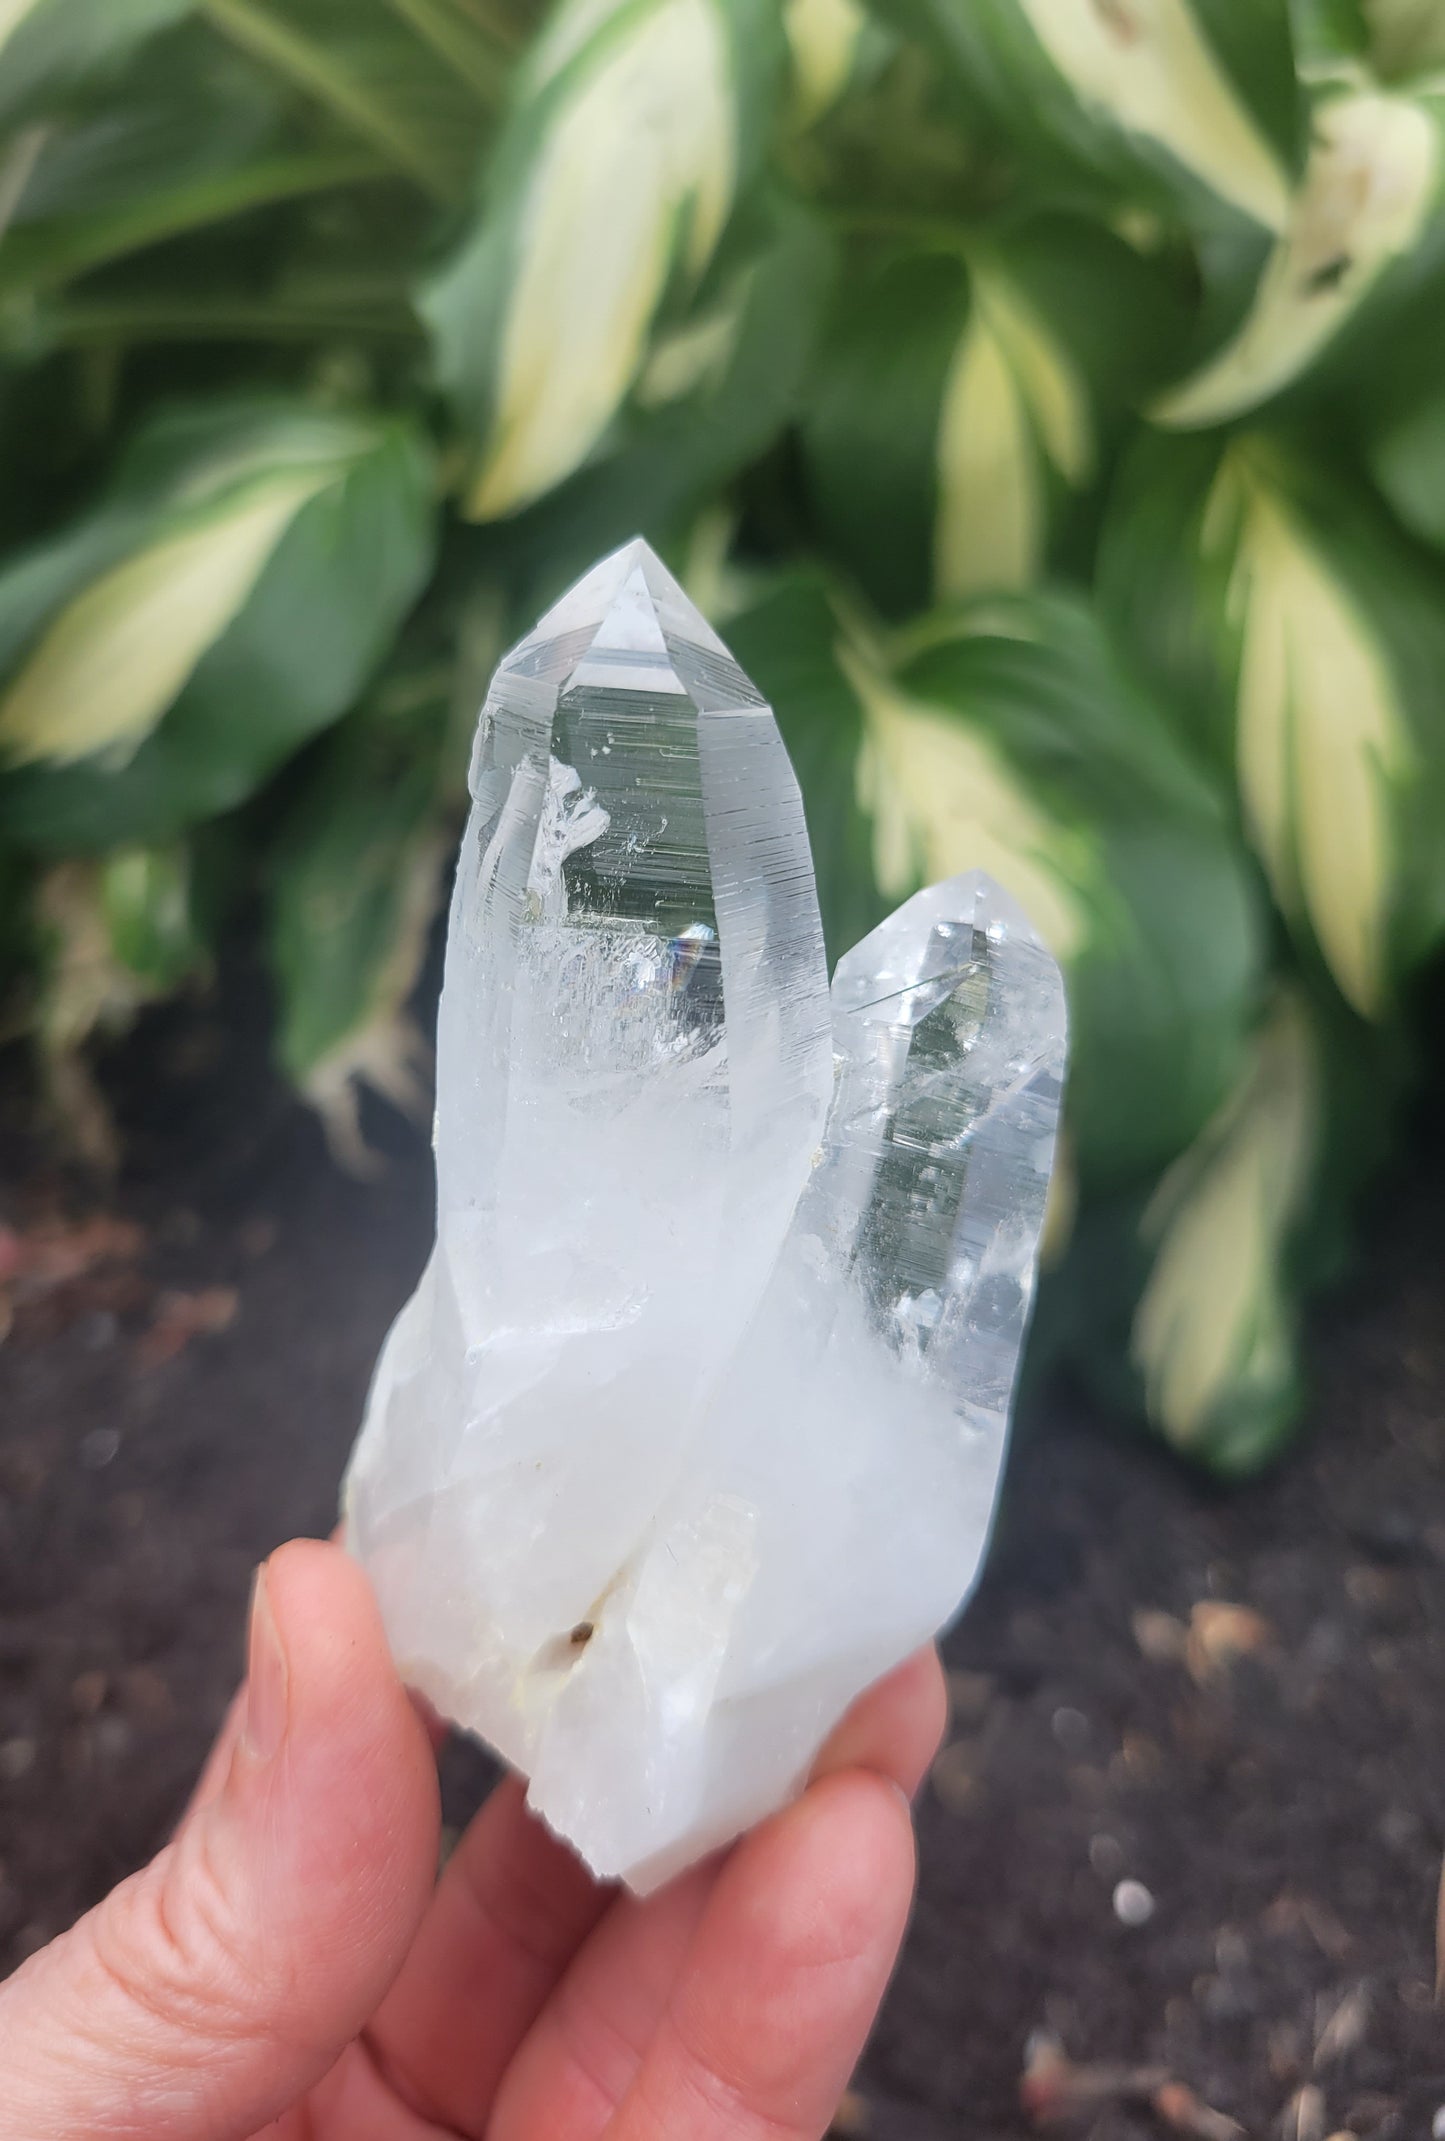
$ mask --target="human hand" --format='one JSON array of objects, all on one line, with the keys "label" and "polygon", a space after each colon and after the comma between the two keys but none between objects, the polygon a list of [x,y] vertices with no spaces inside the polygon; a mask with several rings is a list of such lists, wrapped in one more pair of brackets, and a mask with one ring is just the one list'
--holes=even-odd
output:
[{"label": "human hand", "polygon": [[945,1701],[936,1655],[924,1652],[868,1694],[835,1733],[804,1796],[733,1847],[642,1902],[599,1885],[525,1809],[518,1780],[501,1784],[460,1841],[437,1884],[438,1788],[428,1733],[394,1674],[366,1578],[338,1547],[297,1541],[266,1563],[253,1605],[248,1678],[176,1837],[156,1859],[0,1987],[0,2097],[6,2141],[272,2141],[706,2141],[810,2141],[825,2131],[882,1995],[904,1929],[914,1874],[908,1805],[941,1736]]}]

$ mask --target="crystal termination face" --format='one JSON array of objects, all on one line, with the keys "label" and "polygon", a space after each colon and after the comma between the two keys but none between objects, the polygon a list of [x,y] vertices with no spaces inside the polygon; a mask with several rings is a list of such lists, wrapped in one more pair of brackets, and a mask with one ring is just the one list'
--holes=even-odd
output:
[{"label": "crystal termination face", "polygon": [[918,894],[841,961],[830,993],[800,792],[769,708],[647,545],[635,541],[589,573],[499,665],[481,719],[448,939],[438,1043],[437,1244],[382,1350],[344,1493],[347,1541],[371,1574],[400,1671],[438,1707],[530,1778],[529,1801],[598,1873],[645,1891],[786,1801],[847,1704],[952,1617],[973,1583],[987,1538],[1036,1265],[1066,1054],[1059,970],[1010,899],[978,873]]}]

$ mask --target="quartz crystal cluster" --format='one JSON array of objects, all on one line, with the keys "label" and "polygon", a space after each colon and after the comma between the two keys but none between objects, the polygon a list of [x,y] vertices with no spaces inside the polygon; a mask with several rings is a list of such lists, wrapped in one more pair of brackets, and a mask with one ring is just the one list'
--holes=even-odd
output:
[{"label": "quartz crystal cluster", "polygon": [[645,1890],[786,1800],[849,1701],[950,1618],[972,1585],[987,1536],[1033,1282],[1064,1069],[1064,1005],[1059,970],[1011,899],[978,873],[918,893],[841,961],[830,994],[801,795],[769,707],[655,556],[638,541],[598,565],[501,664],[482,713],[448,940],[438,1044],[437,1244],[383,1348],[345,1490],[347,1539],[372,1576],[400,1671],[434,1703],[529,1777],[531,1803],[597,1872]]}]

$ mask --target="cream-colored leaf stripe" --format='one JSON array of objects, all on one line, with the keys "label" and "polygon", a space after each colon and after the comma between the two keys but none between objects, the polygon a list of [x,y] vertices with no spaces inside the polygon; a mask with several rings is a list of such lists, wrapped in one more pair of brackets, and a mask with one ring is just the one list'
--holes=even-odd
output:
[{"label": "cream-colored leaf stripe", "polygon": [[934,540],[935,593],[943,600],[959,599],[979,591],[1022,588],[1038,578],[1046,540],[1046,493],[1041,451],[1071,486],[1087,482],[1094,461],[1093,421],[1084,385],[1063,349],[1026,303],[996,270],[976,262],[972,268],[970,314],[946,377],[936,447],[937,501]]},{"label": "cream-colored leaf stripe", "polygon": [[715,308],[655,340],[635,387],[635,399],[641,408],[660,407],[720,381],[735,350],[743,321],[750,278],[740,279]]},{"label": "cream-colored leaf stripe", "polygon": [[1018,0],[1046,53],[1083,103],[1106,112],[1120,127],[1158,142],[1213,191],[1268,228],[1280,230],[1286,221],[1290,189],[1285,167],[1234,90],[1185,0],[1048,0]]},{"label": "cream-colored leaf stripe", "polygon": [[1199,1442],[1221,1405],[1278,1389],[1289,1374],[1292,1334],[1279,1261],[1313,1171],[1319,1134],[1321,1078],[1306,1008],[1293,994],[1282,997],[1253,1045],[1245,1073],[1213,1121],[1166,1175],[1145,1214],[1144,1233],[1155,1249],[1153,1264],[1131,1328],[1131,1356],[1144,1379],[1149,1414],[1171,1442],[1184,1450]]},{"label": "cream-colored leaf stripe", "polygon": [[731,204],[736,175],[736,124],[728,38],[714,0],[662,0],[603,40],[597,63],[554,114],[532,173],[517,240],[517,271],[502,333],[496,413],[489,450],[467,500],[470,513],[483,520],[509,513],[545,492],[579,465],[606,427],[638,373],[679,235],[686,267],[696,275],[712,254]]},{"label": "cream-colored leaf stripe", "polygon": [[1184,428],[1214,424],[1253,407],[1297,376],[1345,323],[1389,263],[1411,249],[1422,232],[1440,187],[1440,136],[1432,118],[1414,102],[1372,92],[1332,97],[1318,111],[1310,161],[1285,232],[1265,266],[1248,315],[1225,349],[1186,383],[1161,398],[1150,413],[1161,423]]},{"label": "cream-colored leaf stripe", "polygon": [[285,531],[302,507],[343,472],[334,464],[283,470],[204,518],[150,543],[104,574],[61,610],[0,701],[0,752],[14,762],[69,763],[103,751],[128,757],[158,723],[204,656],[241,610]]},{"label": "cream-colored leaf stripe", "polygon": [[534,96],[556,78],[623,10],[636,5],[636,0],[567,0],[543,27],[522,63],[526,95]]},{"label": "cream-colored leaf stripe", "polygon": [[38,4],[38,0],[0,0],[0,50],[2,50],[15,31]]},{"label": "cream-colored leaf stripe", "polygon": [[1078,886],[1091,877],[1090,860],[1077,835],[1046,814],[1024,791],[988,739],[969,729],[956,713],[912,698],[845,642],[837,657],[863,708],[865,728],[856,774],[859,807],[873,820],[874,872],[881,891],[893,898],[974,867],[988,872],[1018,900],[1061,963],[1081,949],[1089,926]]},{"label": "cream-colored leaf stripe", "polygon": [[784,0],[783,22],[790,49],[796,89],[796,113],[799,124],[808,126],[830,109],[846,89],[868,15],[859,0]]},{"label": "cream-colored leaf stripe", "polygon": [[934,537],[934,590],[942,600],[958,599],[984,589],[1014,589],[1026,586],[1036,577],[1043,553],[1045,528],[1044,478],[1020,383],[982,308],[973,308],[946,378],[937,439],[937,500]]},{"label": "cream-colored leaf stripe", "polygon": [[1378,1015],[1388,994],[1387,935],[1394,893],[1395,849],[1390,790],[1411,770],[1410,738],[1388,655],[1351,591],[1331,569],[1305,528],[1242,450],[1237,448],[1224,462],[1205,512],[1205,552],[1232,538],[1235,545],[1228,590],[1229,615],[1240,636],[1236,715],[1237,775],[1246,822],[1284,912],[1306,917],[1343,993],[1361,1015]]}]

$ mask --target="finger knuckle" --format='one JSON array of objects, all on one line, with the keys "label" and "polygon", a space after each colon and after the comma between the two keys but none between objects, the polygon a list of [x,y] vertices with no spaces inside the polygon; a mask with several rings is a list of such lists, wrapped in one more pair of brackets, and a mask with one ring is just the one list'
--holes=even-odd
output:
[{"label": "finger knuckle", "polygon": [[217,1863],[203,1822],[195,1824],[146,1869],[116,1891],[94,1921],[92,1945],[96,1968],[124,2005],[175,2039],[211,2047],[244,2035],[256,2012],[257,1972],[265,1966],[250,1938],[231,1883]]}]

